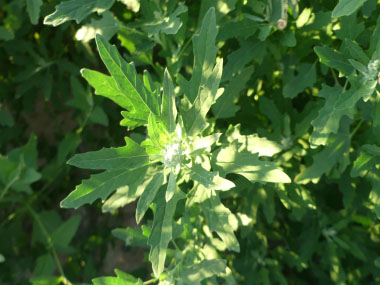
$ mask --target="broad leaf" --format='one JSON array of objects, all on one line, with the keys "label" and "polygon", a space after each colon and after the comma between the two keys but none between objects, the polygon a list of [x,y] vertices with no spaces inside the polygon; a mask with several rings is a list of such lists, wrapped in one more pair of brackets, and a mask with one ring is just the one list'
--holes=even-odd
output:
[{"label": "broad leaf", "polygon": [[125,136],[126,146],[122,147],[114,148],[104,148],[98,151],[94,151],[80,154],[77,154],[66,163],[80,168],[95,169],[105,169],[110,170],[127,169],[136,168],[142,165],[147,162],[149,158],[145,151],[145,149],[141,147],[135,142],[129,138]]},{"label": "broad leaf", "polygon": [[212,107],[212,112],[216,118],[228,118],[233,117],[240,108],[236,106],[234,101],[238,98],[239,93],[246,88],[246,84],[250,78],[253,73],[254,68],[251,66],[242,70],[238,75],[231,79],[223,93],[217,100],[215,104]]},{"label": "broad leaf", "polygon": [[91,13],[96,12],[99,14],[112,7],[115,0],[72,0],[68,1],[65,1],[56,6],[56,11],[53,13],[45,17],[44,22],[45,25],[50,25],[57,26],[62,24],[68,21],[74,20],[78,23],[80,22]]},{"label": "broad leaf", "polygon": [[320,179],[323,174],[327,173],[341,160],[344,155],[347,155],[350,147],[350,138],[346,135],[340,134],[330,138],[328,143],[322,151],[313,156],[313,164],[305,169],[295,178],[295,182],[302,184],[305,184],[311,181],[314,183]]},{"label": "broad leaf", "polygon": [[32,24],[36,25],[38,22],[40,14],[41,5],[43,4],[42,0],[27,0],[26,3],[27,7],[27,11],[28,13]]},{"label": "broad leaf", "polygon": [[213,172],[205,170],[201,165],[197,164],[193,165],[190,172],[190,176],[193,180],[198,182],[204,187],[208,189],[220,190],[224,191],[229,190],[234,187],[235,187],[235,184],[229,180],[226,179],[219,176],[218,172]]},{"label": "broad leaf", "polygon": [[109,11],[105,11],[102,15],[102,18],[98,20],[92,19],[90,23],[82,26],[76,33],[75,36],[76,39],[85,42],[87,42],[94,38],[98,34],[102,35],[107,41],[109,40],[117,33],[119,24],[118,23]]},{"label": "broad leaf", "polygon": [[219,197],[214,190],[198,185],[196,193],[197,199],[199,201],[207,221],[207,225],[208,225],[211,231],[215,231],[225,244],[226,248],[234,251],[239,252],[240,248],[239,244],[235,236],[234,231],[237,230],[238,222],[234,214],[232,214],[230,210],[223,205]]},{"label": "broad leaf", "polygon": [[215,275],[218,275],[226,271],[226,263],[224,260],[213,259],[209,260],[203,260],[199,263],[184,267],[180,273],[180,277],[184,282],[189,284],[200,285],[202,280],[209,278]]},{"label": "broad leaf", "polygon": [[354,71],[352,67],[347,60],[343,54],[328,47],[320,47],[318,46],[314,48],[314,50],[319,58],[320,62],[332,68],[334,68],[341,72],[343,74],[348,76],[349,75]]},{"label": "broad leaf", "polygon": [[210,8],[204,17],[201,29],[199,34],[193,36],[194,62],[193,72],[191,80],[189,81],[180,76],[178,82],[181,88],[191,103],[193,103],[200,94],[205,86],[209,89],[207,82],[209,81],[208,78],[212,72],[216,57],[217,49],[215,42],[216,36],[218,31],[216,25],[215,10],[214,8]]},{"label": "broad leaf", "polygon": [[283,89],[283,93],[284,97],[288,98],[292,98],[296,97],[296,96],[307,88],[309,87],[313,87],[313,86],[316,81],[316,71],[315,64],[303,64],[299,67],[298,71],[298,75],[293,78],[290,82],[286,82]]},{"label": "broad leaf", "polygon": [[353,13],[367,1],[368,0],[339,0],[339,2],[332,12],[332,17],[336,18],[338,17],[351,15]]},{"label": "broad leaf", "polygon": [[201,86],[197,97],[196,98],[194,103],[190,109],[186,111],[182,111],[182,115],[186,131],[189,136],[195,136],[202,133],[203,130],[207,127],[206,116],[211,107],[215,102],[217,95],[219,84],[221,79],[223,62],[221,59],[217,64],[205,83]]},{"label": "broad leaf", "polygon": [[228,146],[220,148],[213,154],[212,163],[215,169],[220,171],[222,173],[235,173],[243,176],[253,183],[256,182],[264,182],[287,183],[291,182],[290,178],[280,169],[273,162],[260,160],[258,154],[253,153],[235,143]]},{"label": "broad leaf", "polygon": [[133,110],[127,113],[121,113],[127,118],[131,120],[135,120],[138,124],[145,124],[150,113],[159,115],[159,104],[157,95],[150,92],[143,84],[136,72],[134,65],[131,63],[127,63],[120,55],[115,46],[111,45],[101,36],[97,34],[96,38],[96,42],[100,56],[117,85],[120,91],[126,95],[133,106]]},{"label": "broad leaf", "polygon": [[133,169],[134,170],[125,169],[121,169],[113,171],[108,172],[108,171],[98,174],[93,175],[88,179],[82,181],[82,184],[78,185],[73,192],[72,192],[60,203],[61,207],[66,208],[74,208],[76,209],[83,205],[88,203],[90,204],[100,197],[102,201],[107,199],[110,194],[118,188],[134,183],[138,177],[143,177],[146,171],[146,166],[141,168]]},{"label": "broad leaf", "polygon": [[94,89],[95,87],[95,94],[103,96],[110,99],[117,104],[125,109],[130,110],[132,109],[132,104],[125,93],[121,92],[118,87],[114,79],[110,76],[108,76],[99,72],[87,69],[82,69],[81,74]]}]

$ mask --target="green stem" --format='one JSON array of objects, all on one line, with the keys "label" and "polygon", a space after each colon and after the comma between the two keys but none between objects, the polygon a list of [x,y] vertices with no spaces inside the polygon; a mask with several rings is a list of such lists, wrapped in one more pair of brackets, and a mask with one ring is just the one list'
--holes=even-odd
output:
[{"label": "green stem", "polygon": [[4,196],[5,196],[12,185],[19,179],[19,175],[16,175],[6,186],[0,197],[1,200]]},{"label": "green stem", "polygon": [[36,221],[40,228],[48,243],[48,247],[50,250],[55,260],[58,270],[60,274],[63,279],[62,282],[66,285],[70,285],[72,284],[65,276],[62,265],[59,259],[52,240],[51,237],[48,232],[38,215],[28,204],[27,207],[28,210]]},{"label": "green stem", "polygon": [[340,86],[339,82],[334,70],[332,68],[331,71],[336,85]]},{"label": "green stem", "polygon": [[354,130],[350,133],[350,137],[354,136],[364,122],[362,119],[357,125]]},{"label": "green stem", "polygon": [[143,282],[143,285],[152,284],[158,281],[158,279],[153,279]]}]

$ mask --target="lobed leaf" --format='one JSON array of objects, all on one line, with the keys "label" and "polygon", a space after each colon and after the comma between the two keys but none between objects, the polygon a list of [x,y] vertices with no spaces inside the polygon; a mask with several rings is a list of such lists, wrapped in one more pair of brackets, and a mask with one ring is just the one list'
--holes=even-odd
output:
[{"label": "lobed leaf", "polygon": [[93,12],[102,13],[112,7],[115,0],[73,0],[62,2],[56,6],[56,11],[53,13],[45,17],[44,22],[45,25],[50,25],[57,26],[62,24],[68,21],[75,20],[78,24],[86,17]]},{"label": "lobed leaf", "polygon": [[98,151],[93,151],[76,155],[70,159],[67,163],[80,168],[95,169],[117,170],[122,169],[129,169],[136,168],[141,166],[149,160],[149,156],[146,154],[145,149],[141,147],[135,142],[131,139],[125,136],[126,146],[122,147],[114,148],[104,148]]}]

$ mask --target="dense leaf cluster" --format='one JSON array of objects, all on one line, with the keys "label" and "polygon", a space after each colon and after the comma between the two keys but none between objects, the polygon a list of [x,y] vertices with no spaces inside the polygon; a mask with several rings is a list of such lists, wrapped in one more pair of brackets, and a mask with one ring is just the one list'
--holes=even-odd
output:
[{"label": "dense leaf cluster", "polygon": [[[64,1],[20,0],[10,1],[0,0],[0,128],[0,283],[67,284],[82,282],[97,284],[288,284],[378,284],[380,280],[380,65],[380,11],[376,0],[303,1],[289,0],[217,0],[199,1],[160,0],[70,0]],[[123,240],[128,259],[137,259],[139,249],[145,257],[135,263],[123,262],[113,265],[118,255],[110,250]]]}]

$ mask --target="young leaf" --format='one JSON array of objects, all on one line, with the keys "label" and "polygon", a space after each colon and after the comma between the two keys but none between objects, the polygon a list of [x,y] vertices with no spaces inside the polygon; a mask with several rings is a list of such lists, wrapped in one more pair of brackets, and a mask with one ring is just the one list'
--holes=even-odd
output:
[{"label": "young leaf", "polygon": [[164,174],[161,172],[157,172],[152,178],[149,182],[149,183],[146,187],[145,191],[142,194],[137,204],[136,211],[136,220],[137,224],[139,224],[145,213],[148,209],[150,205],[153,201],[159,189],[163,183],[164,181]]},{"label": "young leaf", "polygon": [[158,150],[159,149],[164,149],[169,135],[163,123],[158,116],[156,116],[152,113],[151,113],[148,120],[148,124],[147,128],[148,130],[148,134],[152,142]]},{"label": "young leaf", "polygon": [[367,1],[368,0],[339,0],[339,3],[337,4],[332,12],[332,17],[337,18],[339,17],[351,15],[353,13]]},{"label": "young leaf", "polygon": [[148,243],[151,247],[149,258],[152,264],[154,275],[158,278],[163,271],[164,270],[166,255],[168,244],[172,238],[172,228],[173,218],[177,202],[186,196],[181,192],[176,192],[170,201],[166,202],[165,197],[165,188],[161,188],[157,195],[155,200],[156,206],[156,211],[154,215],[154,219],[151,233],[149,239]]},{"label": "young leaf", "polygon": [[57,26],[62,24],[67,21],[76,20],[77,23],[81,22],[83,19],[93,12],[102,13],[112,7],[115,0],[72,0],[63,2],[56,6],[56,11],[53,13],[45,17],[44,22],[45,25],[50,25]]},{"label": "young leaf", "polygon": [[212,72],[214,63],[216,58],[217,48],[215,45],[215,41],[218,30],[216,26],[215,10],[212,6],[208,11],[204,17],[201,29],[199,34],[193,36],[194,61],[193,74],[191,80],[188,81],[180,75],[178,82],[181,88],[191,103],[199,96],[203,86],[207,86],[208,77]]},{"label": "young leaf", "polygon": [[175,96],[173,83],[169,73],[167,69],[165,69],[164,77],[163,90],[162,102],[161,111],[161,117],[169,133],[173,133],[175,131],[176,125],[176,121],[177,111],[175,101]]},{"label": "young leaf", "polygon": [[137,120],[146,121],[150,113],[157,115],[159,115],[159,106],[158,97],[147,90],[138,76],[134,66],[132,63],[127,63],[119,54],[115,46],[110,45],[102,36],[98,35],[96,37],[96,42],[100,56],[116,83],[116,84],[121,91],[127,95],[129,100],[133,106],[133,110],[126,115],[131,119],[136,118]]},{"label": "young leaf", "polygon": [[114,148],[104,148],[98,151],[93,151],[76,155],[70,159],[67,163],[74,166],[81,168],[94,169],[105,169],[109,170],[128,169],[135,168],[139,167],[148,161],[149,157],[146,153],[144,148],[141,147],[135,142],[131,139],[125,136],[126,146],[122,147]]}]

